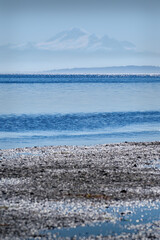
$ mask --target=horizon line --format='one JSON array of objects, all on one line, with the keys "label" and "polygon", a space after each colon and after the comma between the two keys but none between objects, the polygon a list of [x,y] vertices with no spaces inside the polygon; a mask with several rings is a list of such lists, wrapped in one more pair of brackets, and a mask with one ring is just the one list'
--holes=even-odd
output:
[{"label": "horizon line", "polygon": [[[79,70],[92,70],[97,69],[95,70],[107,69],[105,70],[112,68],[131,68],[135,67],[140,68],[159,68],[160,71],[160,65],[123,65],[116,66],[112,65],[114,66],[98,67],[76,67],[64,68],[60,68],[48,70],[44,70],[40,71],[41,70],[35,71],[22,71],[4,72],[0,72],[0,75],[16,75],[14,74],[21,75],[27,74],[30,75],[49,75],[47,74],[56,75],[66,75],[71,74],[78,75],[76,74],[85,75],[93,75],[97,74],[104,75],[122,75],[127,74],[131,75],[144,74],[148,75],[153,74],[160,74],[160,72],[152,72],[148,73],[144,72],[136,73],[138,72],[129,73],[126,71],[127,72],[112,73],[114,72],[108,73],[98,73],[100,72],[94,73],[81,73],[83,72],[77,73],[70,73],[67,71]],[[66,73],[54,73],[54,71],[66,71],[68,72]]]}]

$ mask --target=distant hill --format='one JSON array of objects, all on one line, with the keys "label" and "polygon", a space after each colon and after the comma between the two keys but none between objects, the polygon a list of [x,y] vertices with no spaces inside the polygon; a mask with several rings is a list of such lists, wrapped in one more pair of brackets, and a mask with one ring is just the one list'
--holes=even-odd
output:
[{"label": "distant hill", "polygon": [[46,71],[43,73],[60,74],[152,74],[152,73],[156,74],[160,74],[160,67],[158,66],[137,66],[132,65],[128,66],[121,66],[105,67],[87,68],[78,68],[62,69]]}]

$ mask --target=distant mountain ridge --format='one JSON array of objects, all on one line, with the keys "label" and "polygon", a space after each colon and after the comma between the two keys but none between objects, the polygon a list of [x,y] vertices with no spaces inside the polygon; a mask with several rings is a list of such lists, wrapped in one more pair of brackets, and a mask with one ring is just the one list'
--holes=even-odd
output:
[{"label": "distant mountain ridge", "polygon": [[121,66],[103,67],[99,67],[81,68],[71,68],[52,70],[46,71],[43,73],[61,74],[153,74],[160,74],[160,67],[158,66],[139,66],[131,65],[129,66]]},{"label": "distant mountain ridge", "polygon": [[43,51],[64,52],[62,51],[71,52],[82,52],[86,51],[90,53],[95,52],[104,52],[109,53],[113,51],[114,52],[127,52],[134,51],[135,49],[135,45],[131,42],[125,40],[123,41],[118,40],[114,38],[109,37],[108,35],[104,35],[100,37],[93,33],[90,33],[84,30],[77,28],[72,28],[72,29],[64,31],[62,31],[58,33],[49,39],[45,41],[41,42],[25,42],[18,44],[9,43],[4,45],[5,46],[0,46],[0,48],[11,50],[24,51]]}]

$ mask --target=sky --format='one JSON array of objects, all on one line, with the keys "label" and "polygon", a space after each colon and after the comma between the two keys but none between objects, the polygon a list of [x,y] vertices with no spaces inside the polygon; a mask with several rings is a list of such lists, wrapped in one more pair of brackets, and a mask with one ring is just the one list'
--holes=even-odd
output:
[{"label": "sky", "polygon": [[134,65],[160,65],[160,1],[158,0],[63,0],[0,0],[0,72],[32,72],[63,68],[84,67],[96,67]]}]

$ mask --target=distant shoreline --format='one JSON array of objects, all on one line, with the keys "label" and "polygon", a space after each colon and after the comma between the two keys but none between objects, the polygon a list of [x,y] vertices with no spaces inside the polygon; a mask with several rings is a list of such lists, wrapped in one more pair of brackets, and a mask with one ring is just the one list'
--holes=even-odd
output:
[{"label": "distant shoreline", "polygon": [[12,73],[8,73],[4,72],[0,73],[0,75],[4,74],[10,74],[12,75],[17,74],[24,75],[22,74],[35,75],[61,75],[155,75],[160,75],[160,66],[149,66],[145,65],[143,66],[130,65],[126,66],[121,66],[101,67],[86,67],[68,68],[54,69],[49,70],[33,71],[16,71]]}]

